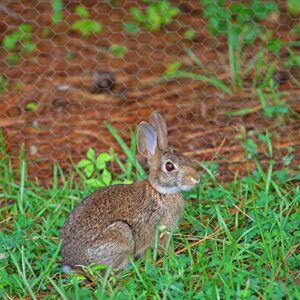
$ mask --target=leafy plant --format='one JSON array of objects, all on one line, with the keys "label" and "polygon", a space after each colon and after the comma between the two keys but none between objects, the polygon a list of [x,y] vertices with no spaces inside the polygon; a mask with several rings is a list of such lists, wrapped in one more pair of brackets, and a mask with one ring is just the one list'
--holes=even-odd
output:
[{"label": "leafy plant", "polygon": [[[111,133],[127,156],[127,160],[126,164],[120,160],[120,159],[113,149],[110,150],[109,153],[105,152],[102,153],[96,157],[95,151],[90,148],[87,152],[87,158],[80,161],[77,166],[78,168],[82,169],[83,173],[83,178],[87,186],[94,187],[103,187],[108,185],[121,184],[128,184],[132,183],[132,180],[145,178],[145,172],[141,166],[135,158],[136,152],[136,136],[132,131],[131,136],[131,144],[130,149],[126,144],[120,136],[118,132],[109,124],[105,122],[105,125],[110,133]],[[108,169],[106,164],[111,163],[115,161],[122,171],[124,173],[118,174],[113,178],[110,171]],[[136,174],[132,173],[134,168],[136,169]]]},{"label": "leafy plant", "polygon": [[233,86],[239,87],[242,85],[241,72],[241,63],[240,59],[242,50],[244,45],[253,43],[257,37],[259,37],[266,29],[256,21],[263,20],[272,12],[277,10],[277,5],[272,2],[263,2],[259,0],[255,0],[247,2],[233,2],[228,6],[224,0],[200,0],[203,5],[204,3],[204,15],[209,21],[208,27],[211,33],[216,36],[226,36],[228,43],[228,51],[232,81]]},{"label": "leafy plant", "polygon": [[89,148],[86,154],[87,158],[80,161],[77,166],[80,168],[82,168],[85,175],[85,182],[88,186],[95,187],[102,187],[110,185],[112,180],[112,174],[108,171],[107,166],[108,162],[112,161],[112,156],[105,152],[101,153],[97,158],[95,152],[92,148]]},{"label": "leafy plant", "polygon": [[125,54],[127,50],[127,47],[126,47],[122,45],[117,44],[113,44],[112,46],[111,44],[110,51],[114,54],[119,58],[124,58]]},{"label": "leafy plant", "polygon": [[131,7],[130,11],[134,19],[146,29],[146,30],[155,31],[159,30],[161,26],[167,25],[172,22],[173,18],[179,14],[179,9],[173,6],[167,1],[154,1],[143,11],[138,7]]},{"label": "leafy plant", "polygon": [[102,30],[102,25],[97,22],[88,18],[90,15],[87,9],[83,6],[80,5],[75,8],[75,13],[82,19],[80,19],[76,21],[72,24],[72,29],[75,30],[80,31],[82,35],[86,37],[92,34],[93,33],[100,33]]},{"label": "leafy plant", "polygon": [[31,25],[27,23],[23,23],[14,31],[10,34],[5,36],[3,40],[3,47],[10,52],[10,53],[7,58],[8,62],[14,63],[15,62],[19,59],[19,55],[17,52],[18,47],[20,48],[20,52],[23,53],[29,53],[35,50],[37,45],[33,42],[32,37],[32,27]]}]

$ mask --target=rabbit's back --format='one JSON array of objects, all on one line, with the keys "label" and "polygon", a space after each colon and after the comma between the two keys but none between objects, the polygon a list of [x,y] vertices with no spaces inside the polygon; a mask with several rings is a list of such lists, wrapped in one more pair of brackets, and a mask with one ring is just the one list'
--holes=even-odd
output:
[{"label": "rabbit's back", "polygon": [[107,187],[96,191],[81,201],[72,212],[63,227],[61,235],[63,242],[72,240],[88,244],[92,242],[90,237],[104,230],[109,225],[116,220],[123,220],[134,219],[139,213],[142,208],[140,205],[141,203],[142,195],[145,191],[145,185],[147,185],[145,181],[140,181],[130,185],[116,185]]}]

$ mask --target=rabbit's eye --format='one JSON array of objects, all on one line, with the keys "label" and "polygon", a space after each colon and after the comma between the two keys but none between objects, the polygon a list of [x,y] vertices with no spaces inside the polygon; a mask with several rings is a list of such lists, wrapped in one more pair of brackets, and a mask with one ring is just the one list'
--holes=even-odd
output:
[{"label": "rabbit's eye", "polygon": [[169,172],[173,171],[175,168],[175,167],[172,163],[168,161],[165,165],[166,170]]}]

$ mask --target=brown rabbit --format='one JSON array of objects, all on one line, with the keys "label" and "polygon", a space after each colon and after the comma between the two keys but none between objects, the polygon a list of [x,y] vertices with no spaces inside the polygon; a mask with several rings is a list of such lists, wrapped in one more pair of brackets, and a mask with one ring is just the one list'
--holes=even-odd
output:
[{"label": "brown rabbit", "polygon": [[[122,270],[128,263],[128,257],[143,257],[146,249],[153,247],[155,231],[157,225],[170,229],[175,225],[177,220],[183,213],[184,203],[180,191],[191,189],[199,183],[199,175],[193,167],[190,159],[173,149],[168,147],[167,126],[163,117],[157,112],[152,112],[150,120],[150,124],[143,121],[138,125],[137,136],[137,147],[139,152],[146,157],[149,165],[149,180],[138,181],[130,185],[115,185],[96,191],[81,202],[72,212],[63,227],[61,236],[62,246],[63,270],[67,271],[77,267],[94,263],[108,265]],[[158,238],[159,253],[168,240],[167,234]]]}]

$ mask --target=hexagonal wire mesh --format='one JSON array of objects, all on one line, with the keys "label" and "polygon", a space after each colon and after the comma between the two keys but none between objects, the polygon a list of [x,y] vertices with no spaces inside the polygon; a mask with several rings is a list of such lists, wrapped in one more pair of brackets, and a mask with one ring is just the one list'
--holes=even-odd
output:
[{"label": "hexagonal wire mesh", "polygon": [[263,135],[267,129],[271,137],[277,168],[285,164],[298,165],[300,161],[299,148],[300,134],[299,107],[299,8],[288,6],[288,1],[196,1],[59,1],[4,0],[0,6],[1,49],[0,76],[1,101],[0,106],[0,122],[8,152],[12,158],[17,158],[21,144],[25,145],[26,155],[30,161],[29,176],[37,177],[43,182],[51,182],[53,162],[58,161],[66,171],[70,164],[69,157],[76,161],[84,156],[90,146],[99,153],[113,147],[124,157],[116,142],[103,123],[106,119],[129,143],[129,132],[140,120],[148,118],[151,111],[156,110],[163,112],[167,118],[171,143],[178,149],[199,160],[217,162],[221,179],[230,179],[236,172],[243,174],[253,167],[246,158],[252,150],[263,164],[268,158]]}]

